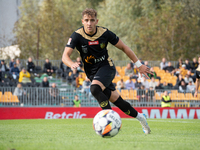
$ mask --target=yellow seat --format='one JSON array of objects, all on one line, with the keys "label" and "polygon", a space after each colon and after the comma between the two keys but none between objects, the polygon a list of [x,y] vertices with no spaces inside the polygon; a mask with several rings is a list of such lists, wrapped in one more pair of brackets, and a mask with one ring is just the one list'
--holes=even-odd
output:
[{"label": "yellow seat", "polygon": [[124,99],[129,99],[129,91],[124,89],[122,90],[121,91],[121,97]]},{"label": "yellow seat", "polygon": [[4,91],[4,95],[5,95],[9,98],[7,99],[11,99],[12,93],[10,91],[6,91],[5,93]]},{"label": "yellow seat", "polygon": [[12,95],[10,101],[10,102],[14,102],[18,103],[19,101],[17,96],[16,95]]},{"label": "yellow seat", "polygon": [[9,100],[7,95],[2,95],[0,101],[1,102],[10,102],[7,100]]},{"label": "yellow seat", "polygon": [[132,100],[138,100],[137,94],[137,90],[130,90],[129,93],[129,99]]}]

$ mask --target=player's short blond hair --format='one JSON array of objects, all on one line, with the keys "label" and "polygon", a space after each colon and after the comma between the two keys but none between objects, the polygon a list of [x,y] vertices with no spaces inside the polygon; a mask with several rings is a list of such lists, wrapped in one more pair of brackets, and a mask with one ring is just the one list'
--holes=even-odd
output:
[{"label": "player's short blond hair", "polygon": [[86,8],[82,13],[82,17],[85,15],[94,16],[96,19],[97,15],[97,11],[91,8]]}]

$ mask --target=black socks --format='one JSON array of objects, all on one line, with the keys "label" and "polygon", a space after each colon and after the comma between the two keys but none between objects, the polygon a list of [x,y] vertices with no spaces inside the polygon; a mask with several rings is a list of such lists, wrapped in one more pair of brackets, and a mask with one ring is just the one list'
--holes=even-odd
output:
[{"label": "black socks", "polygon": [[119,108],[126,114],[135,118],[136,118],[136,117],[138,114],[138,112],[126,101],[121,98],[121,96],[119,96],[119,98],[112,104],[114,104]]},{"label": "black socks", "polygon": [[94,85],[91,85],[90,90],[93,96],[97,99],[99,103],[101,108],[104,109],[111,109],[111,108],[108,97],[104,94],[100,86],[96,84],[92,84]]}]

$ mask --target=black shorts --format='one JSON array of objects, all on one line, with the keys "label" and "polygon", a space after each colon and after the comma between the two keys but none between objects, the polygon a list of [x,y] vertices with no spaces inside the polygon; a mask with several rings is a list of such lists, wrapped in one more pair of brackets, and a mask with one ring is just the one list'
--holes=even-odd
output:
[{"label": "black shorts", "polygon": [[103,66],[100,68],[99,69],[96,73],[97,74],[91,75],[88,76],[88,77],[91,81],[93,80],[97,80],[101,82],[104,86],[112,91],[115,91],[116,90],[114,84],[112,82],[113,78],[114,79],[116,72],[115,66],[112,66],[107,65]]}]

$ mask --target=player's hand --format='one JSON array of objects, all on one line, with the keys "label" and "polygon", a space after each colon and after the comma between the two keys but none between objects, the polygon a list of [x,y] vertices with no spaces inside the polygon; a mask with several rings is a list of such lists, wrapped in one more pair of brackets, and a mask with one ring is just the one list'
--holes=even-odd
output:
[{"label": "player's hand", "polygon": [[148,75],[146,74],[148,73],[153,75],[153,74],[150,70],[150,68],[146,67],[148,66],[143,65],[139,67],[139,72],[140,74],[144,74],[148,79],[150,79]]},{"label": "player's hand", "polygon": [[74,62],[71,66],[71,68],[72,70],[77,68],[81,66],[78,66],[81,64],[78,62]]},{"label": "player's hand", "polygon": [[194,96],[195,97],[197,97],[198,93],[198,91],[195,91]]}]

